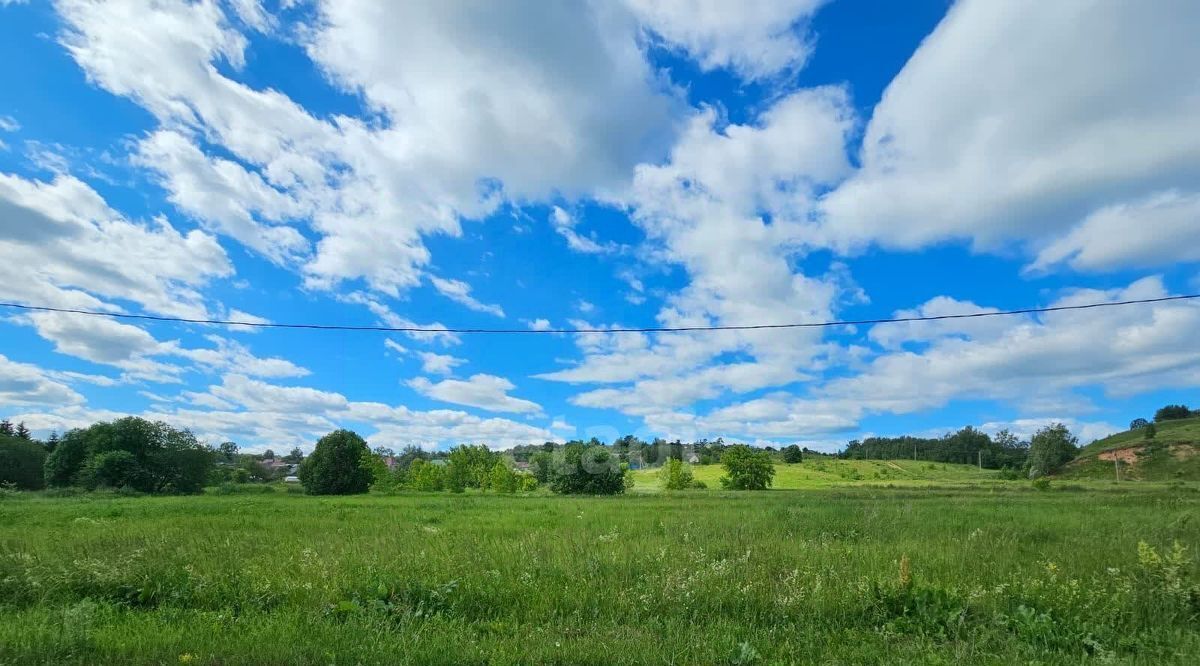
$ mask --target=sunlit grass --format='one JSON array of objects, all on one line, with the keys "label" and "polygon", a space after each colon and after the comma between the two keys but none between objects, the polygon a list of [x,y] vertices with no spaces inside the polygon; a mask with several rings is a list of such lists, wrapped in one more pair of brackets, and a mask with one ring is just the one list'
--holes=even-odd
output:
[{"label": "sunlit grass", "polygon": [[[1189,488],[1124,487],[1093,491],[1033,491],[1027,483],[990,483],[977,488],[839,487],[805,491],[726,492],[715,489],[715,476],[708,490],[605,498],[417,494],[324,498],[285,494],[141,498],[11,498],[0,500],[0,663],[700,663],[1077,663],[1092,656],[1145,663],[1193,663],[1200,654],[1200,628],[1185,596],[1200,577],[1194,561],[1174,568],[1176,580],[1139,560],[1139,541],[1165,555],[1175,542],[1195,553],[1200,547],[1200,495]],[[806,464],[780,468],[779,483],[809,483]],[[864,474],[883,462],[847,462]],[[950,466],[944,473],[970,475],[969,468]],[[948,479],[927,477],[913,481],[928,484]]]}]

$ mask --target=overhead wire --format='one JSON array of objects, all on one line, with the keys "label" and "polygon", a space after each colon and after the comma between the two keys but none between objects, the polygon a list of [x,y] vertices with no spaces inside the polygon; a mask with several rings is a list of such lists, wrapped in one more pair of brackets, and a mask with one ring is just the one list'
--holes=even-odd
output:
[{"label": "overhead wire", "polygon": [[819,328],[967,319],[1083,310],[1200,299],[1200,293],[1160,297],[1002,310],[986,310],[967,313],[789,323],[724,324],[683,326],[593,328],[486,328],[366,325],[315,323],[297,323],[193,318],[55,307],[6,302],[0,302],[0,307],[25,311],[69,314],[129,320],[272,329],[297,329],[327,331],[350,331],[445,334],[608,334],[740,331]]}]

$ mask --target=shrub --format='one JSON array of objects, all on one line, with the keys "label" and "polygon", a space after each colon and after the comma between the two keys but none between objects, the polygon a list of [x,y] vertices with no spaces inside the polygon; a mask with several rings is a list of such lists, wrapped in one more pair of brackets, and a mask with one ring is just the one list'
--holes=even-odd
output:
[{"label": "shrub", "polygon": [[409,469],[410,486],[415,490],[429,492],[442,490],[444,486],[444,476],[443,467],[422,459],[415,459]]},{"label": "shrub", "polygon": [[586,494],[607,495],[623,493],[627,486],[626,471],[616,457],[603,445],[587,445],[580,443],[571,443],[564,446],[551,470],[550,479],[550,487],[554,492],[562,494]]},{"label": "shrub", "polygon": [[774,466],[769,453],[765,451],[758,451],[747,445],[734,445],[727,448],[721,459],[727,475],[721,478],[722,487],[737,490],[763,490],[771,486],[775,472]]},{"label": "shrub", "polygon": [[1044,476],[1039,476],[1032,480],[1031,484],[1034,489],[1040,491],[1045,491],[1050,489],[1051,485],[1050,479]]},{"label": "shrub", "polygon": [[1152,423],[1145,425],[1143,431],[1143,435],[1145,440],[1151,440],[1156,437],[1157,431],[1156,426]]},{"label": "shrub", "polygon": [[1188,407],[1184,405],[1166,405],[1155,412],[1154,420],[1157,422],[1190,418],[1192,414]]},{"label": "shrub", "polygon": [[338,430],[323,437],[318,441],[316,447],[300,468],[299,477],[308,494],[325,495],[336,495],[367,493],[372,480],[371,470],[363,464],[371,454],[366,442],[356,433],[346,430]]},{"label": "shrub", "polygon": [[45,449],[35,442],[14,436],[0,435],[0,484],[12,484],[15,488],[25,490],[34,490],[42,488],[44,484],[44,466],[47,455]]},{"label": "shrub", "polygon": [[1130,422],[1129,430],[1135,430],[1144,428],[1150,423],[1144,418],[1136,418]]},{"label": "shrub", "polygon": [[1017,480],[1021,478],[1021,472],[1015,468],[1009,466],[1005,466],[999,470],[998,478],[1002,480]]},{"label": "shrub", "polygon": [[518,487],[521,492],[531,492],[536,490],[539,484],[538,479],[532,474],[525,472],[517,473],[518,481]]},{"label": "shrub", "polygon": [[690,465],[675,459],[668,459],[659,471],[659,476],[663,488],[667,490],[680,490],[697,487]]},{"label": "shrub", "polygon": [[491,470],[488,487],[496,492],[510,494],[516,492],[519,486],[519,480],[514,472],[502,461],[497,461]]},{"label": "shrub", "polygon": [[803,450],[797,445],[793,444],[783,448],[783,461],[790,464],[801,463],[803,460]]}]

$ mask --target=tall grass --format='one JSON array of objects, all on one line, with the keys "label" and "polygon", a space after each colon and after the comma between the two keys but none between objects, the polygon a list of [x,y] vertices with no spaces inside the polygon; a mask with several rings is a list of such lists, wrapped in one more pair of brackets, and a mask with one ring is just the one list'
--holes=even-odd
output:
[{"label": "tall grass", "polygon": [[1194,555],[1200,547],[1199,495],[1189,489],[1034,493],[997,486],[978,490],[848,488],[799,492],[735,493],[704,491],[608,498],[405,495],[322,498],[286,494],[123,498],[21,496],[0,501],[0,661],[15,663],[875,663],[1076,663],[1090,659],[1158,663],[1194,663],[1200,655],[1200,575]]}]

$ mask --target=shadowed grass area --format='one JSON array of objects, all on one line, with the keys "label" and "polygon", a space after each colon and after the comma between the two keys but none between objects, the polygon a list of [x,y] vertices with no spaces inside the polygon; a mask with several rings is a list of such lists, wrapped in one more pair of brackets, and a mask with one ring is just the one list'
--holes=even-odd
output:
[{"label": "shadowed grass area", "polygon": [[863,488],[733,493],[715,490],[605,498],[412,495],[321,498],[287,494],[145,498],[17,496],[0,500],[0,663],[827,663],[1077,663],[1092,657],[1140,663],[1193,663],[1200,654],[1200,572],[1191,556],[1200,546],[1200,494],[1188,487],[1035,492],[1024,483],[976,488]]}]

